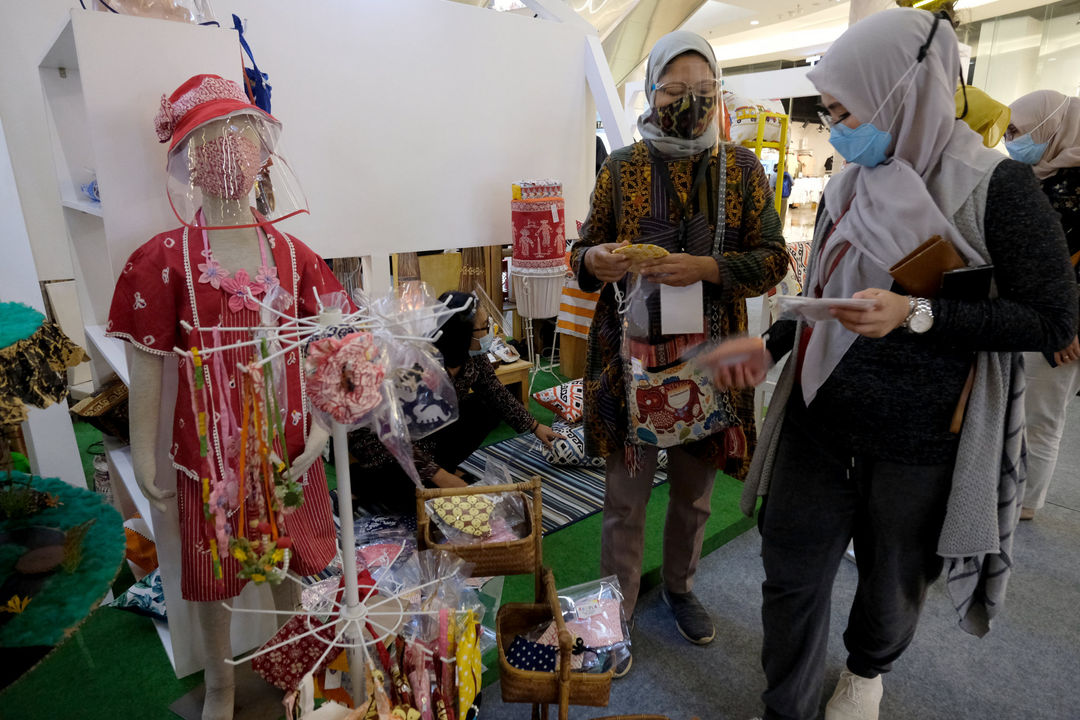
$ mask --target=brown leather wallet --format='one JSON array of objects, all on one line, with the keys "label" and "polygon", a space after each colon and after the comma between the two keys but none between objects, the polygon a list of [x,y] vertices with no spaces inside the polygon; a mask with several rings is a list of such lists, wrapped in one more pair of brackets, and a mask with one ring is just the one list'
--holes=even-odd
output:
[{"label": "brown leather wallet", "polygon": [[936,297],[941,288],[943,273],[964,267],[966,264],[950,242],[936,234],[890,268],[890,275],[909,293],[916,297],[931,298]]}]

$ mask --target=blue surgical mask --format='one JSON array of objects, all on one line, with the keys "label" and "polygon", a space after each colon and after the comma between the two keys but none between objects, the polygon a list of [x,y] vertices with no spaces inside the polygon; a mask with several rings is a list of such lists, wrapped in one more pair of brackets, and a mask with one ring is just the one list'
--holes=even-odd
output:
[{"label": "blue surgical mask", "polygon": [[1050,142],[1034,143],[1033,132],[1049,121],[1060,110],[1068,104],[1070,98],[1066,98],[1064,102],[1060,105],[1045,118],[1028,132],[1004,143],[1007,151],[1011,158],[1019,162],[1034,165],[1042,159]]},{"label": "blue surgical mask", "polygon": [[1039,143],[1035,143],[1031,133],[1027,133],[1005,143],[1005,147],[1011,158],[1019,162],[1034,165],[1041,160],[1050,142]]},{"label": "blue surgical mask", "polygon": [[839,123],[830,128],[830,142],[841,156],[848,162],[871,168],[881,165],[888,159],[887,152],[893,138],[890,131],[899,116],[899,111],[884,131],[873,124],[892,96],[907,82],[901,104],[914,86],[914,74],[918,72],[922,57],[921,52],[919,59],[904,72],[887,94],[869,121],[853,129]]},{"label": "blue surgical mask", "polygon": [[474,357],[486,355],[490,350],[493,342],[494,336],[490,328],[484,336],[477,338],[481,349],[476,350],[470,349],[469,354]]},{"label": "blue surgical mask", "polygon": [[887,159],[887,151],[892,141],[891,133],[879,129],[870,123],[864,123],[853,129],[841,124],[834,125],[830,131],[830,142],[839,154],[848,162],[871,168],[881,164]]}]

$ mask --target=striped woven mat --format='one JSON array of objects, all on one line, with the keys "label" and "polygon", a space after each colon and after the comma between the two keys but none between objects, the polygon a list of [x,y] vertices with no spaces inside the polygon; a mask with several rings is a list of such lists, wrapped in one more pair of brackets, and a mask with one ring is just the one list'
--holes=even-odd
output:
[{"label": "striped woven mat", "polygon": [[[540,450],[539,442],[534,436],[526,434],[478,450],[465,460],[461,468],[481,478],[489,458],[504,463],[516,481],[527,480],[536,475],[542,478],[543,528],[546,535],[603,510],[605,473],[602,468],[553,465],[545,461]],[[657,469],[654,479],[654,487],[667,481],[666,471]]]}]

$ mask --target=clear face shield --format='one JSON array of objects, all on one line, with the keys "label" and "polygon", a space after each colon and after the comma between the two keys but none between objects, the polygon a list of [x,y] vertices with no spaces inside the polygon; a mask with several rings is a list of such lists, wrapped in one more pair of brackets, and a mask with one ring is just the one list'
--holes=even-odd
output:
[{"label": "clear face shield", "polygon": [[306,198],[300,184],[288,163],[278,150],[280,124],[249,109],[205,122],[192,130],[170,150],[167,168],[167,194],[174,213],[184,225],[207,230],[268,225],[308,211]]}]

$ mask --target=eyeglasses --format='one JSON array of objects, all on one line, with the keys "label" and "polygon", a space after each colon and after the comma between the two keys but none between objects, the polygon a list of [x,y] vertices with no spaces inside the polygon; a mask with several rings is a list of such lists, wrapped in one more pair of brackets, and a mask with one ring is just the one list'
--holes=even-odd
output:
[{"label": "eyeglasses", "polygon": [[718,94],[720,86],[720,80],[713,79],[694,83],[688,83],[680,81],[675,81],[653,86],[657,94],[661,94],[668,99],[678,99],[691,94],[697,97],[714,97]]},{"label": "eyeglasses", "polygon": [[826,108],[819,106],[817,113],[819,118],[826,129],[831,130],[834,126],[842,124],[847,119],[851,116],[851,112],[845,112],[839,117],[834,120]]}]

